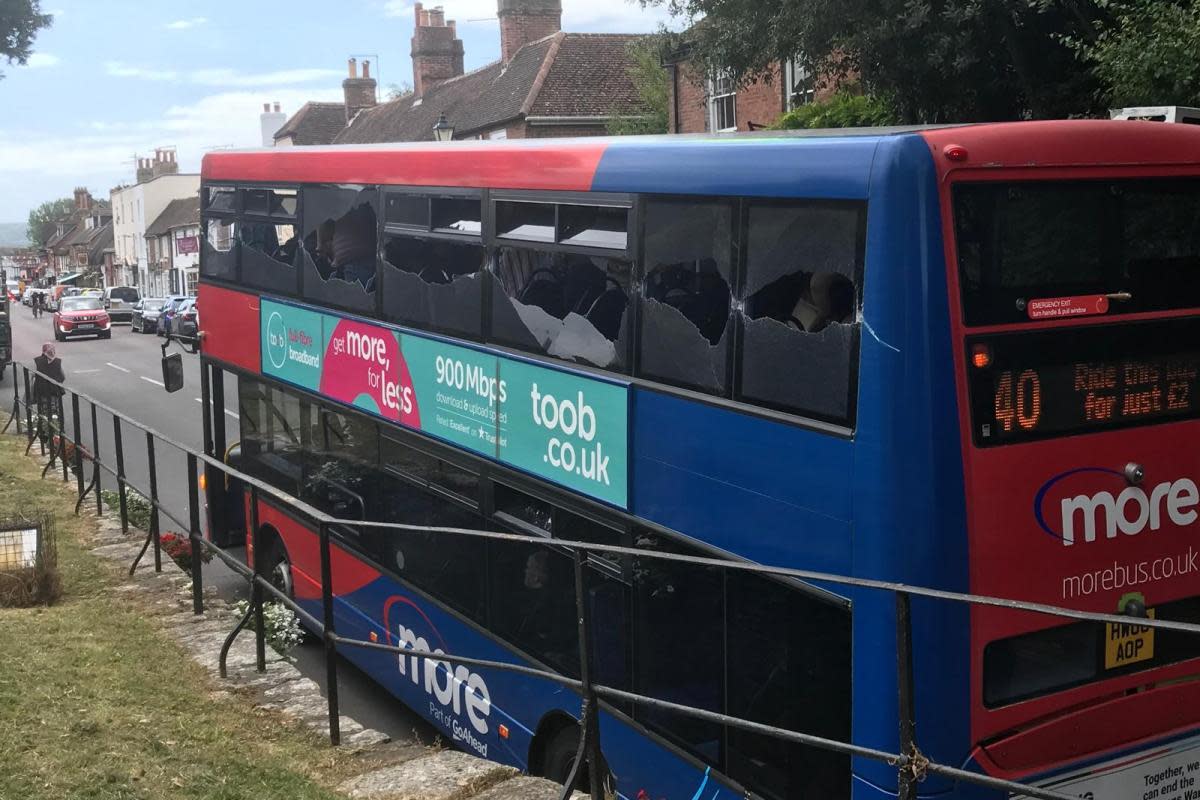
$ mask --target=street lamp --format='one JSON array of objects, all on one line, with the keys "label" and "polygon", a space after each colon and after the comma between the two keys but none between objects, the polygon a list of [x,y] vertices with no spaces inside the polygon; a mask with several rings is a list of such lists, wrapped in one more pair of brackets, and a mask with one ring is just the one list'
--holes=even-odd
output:
[{"label": "street lamp", "polygon": [[441,113],[433,128],[435,140],[441,142],[448,142],[453,140],[455,129],[448,121],[445,113]]}]

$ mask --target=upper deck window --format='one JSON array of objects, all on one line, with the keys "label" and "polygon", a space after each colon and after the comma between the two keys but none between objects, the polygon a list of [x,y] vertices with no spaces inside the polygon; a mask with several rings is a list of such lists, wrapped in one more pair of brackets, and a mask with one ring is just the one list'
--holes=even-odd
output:
[{"label": "upper deck window", "polygon": [[733,203],[727,200],[684,200],[654,199],[645,203],[644,275],[639,344],[639,375],[721,395],[726,394],[733,277]]},{"label": "upper deck window", "polygon": [[499,238],[516,239],[537,242],[551,243],[555,242],[556,218],[556,210],[554,204],[544,203],[501,201],[496,203],[496,233]]},{"label": "upper deck window", "polygon": [[742,290],[744,313],[737,397],[767,406],[845,423],[850,418],[853,355],[857,341],[858,292],[856,282],[860,273],[863,216],[861,205],[848,203],[783,203],[753,202],[749,209],[746,249],[746,269]]},{"label": "upper deck window", "polygon": [[374,306],[373,296],[376,286],[377,248],[378,237],[375,206],[376,190],[372,188],[352,187],[305,188],[303,193],[304,265],[303,279],[304,296],[323,302],[359,310],[371,310]]},{"label": "upper deck window", "polygon": [[284,219],[294,219],[298,209],[298,196],[295,189],[268,189],[253,188],[244,190],[244,213],[259,216],[267,216]]},{"label": "upper deck window", "polygon": [[1115,314],[1200,307],[1200,178],[1073,181],[995,182],[956,185],[952,196],[965,321],[970,325],[1015,323],[1037,318],[1038,299],[1091,298],[1090,311]]},{"label": "upper deck window", "polygon": [[204,199],[204,208],[207,213],[235,213],[237,209],[237,192],[235,188],[230,186],[210,186],[205,188]]}]

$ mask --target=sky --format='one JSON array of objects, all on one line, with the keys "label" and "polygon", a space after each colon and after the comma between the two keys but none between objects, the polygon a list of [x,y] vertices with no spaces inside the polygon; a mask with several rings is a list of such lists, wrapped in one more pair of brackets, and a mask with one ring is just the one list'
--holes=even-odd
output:
[{"label": "sky", "polygon": [[[182,172],[198,172],[203,153],[216,148],[259,147],[262,103],[278,101],[289,116],[308,100],[341,101],[347,58],[370,59],[382,99],[389,85],[411,85],[410,43],[415,19],[411,0],[208,0],[202,3],[179,0],[42,0],[43,11],[54,15],[53,25],[39,34],[27,66],[0,66],[0,222],[25,222],[29,210],[47,200],[71,196],[74,186],[87,186],[95,197],[106,199],[112,186],[133,181],[135,156],[152,156],[155,147],[176,146]],[[563,30],[579,32],[651,32],[672,21],[662,9],[642,9],[636,0],[563,0]],[[497,0],[440,0],[449,18],[457,21],[468,71],[499,59]],[[427,9],[440,1],[425,0]]]}]

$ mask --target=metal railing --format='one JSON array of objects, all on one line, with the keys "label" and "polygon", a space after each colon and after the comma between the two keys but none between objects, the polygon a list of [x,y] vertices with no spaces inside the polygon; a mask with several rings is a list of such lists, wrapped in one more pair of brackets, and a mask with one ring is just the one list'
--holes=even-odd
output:
[{"label": "metal railing", "polygon": [[[338,654],[342,648],[359,648],[436,662],[507,671],[549,681],[579,693],[581,734],[571,774],[565,783],[561,800],[570,797],[583,764],[588,764],[589,794],[593,800],[606,798],[598,722],[599,700],[637,704],[835,753],[886,763],[897,770],[899,800],[916,800],[918,784],[930,775],[1041,800],[1076,800],[1072,796],[1027,784],[998,778],[930,760],[919,747],[915,707],[911,600],[917,598],[1026,612],[1097,623],[1130,624],[1130,616],[1087,612],[1063,607],[841,575],[588,542],[554,539],[553,544],[573,554],[579,665],[579,678],[524,665],[367,641],[341,635],[336,631],[331,570],[331,528],[338,527],[469,537],[546,546],[546,538],[502,532],[341,519],[328,514],[275,487],[158,432],[116,410],[18,363],[21,380],[14,380],[12,412],[1,433],[13,425],[28,437],[27,454],[40,440],[43,453],[50,455],[42,477],[59,465],[67,482],[70,460],[76,470],[78,514],[88,493],[94,494],[98,514],[104,512],[100,497],[102,473],[116,482],[122,531],[129,531],[123,432],[126,427],[144,434],[149,475],[150,531],[129,570],[131,575],[152,545],[156,571],[161,571],[160,522],[165,517],[187,530],[192,547],[192,601],[194,614],[204,613],[203,552],[211,554],[246,581],[251,593],[250,605],[223,642],[219,660],[220,675],[226,676],[226,657],[237,636],[254,619],[256,670],[266,671],[263,605],[268,597],[290,609],[311,629],[319,632],[324,643],[329,737],[335,747],[341,740],[338,688]],[[599,684],[592,677],[592,629],[584,589],[584,565],[589,554],[638,557],[892,593],[895,600],[898,753],[786,729]],[[254,569],[205,538],[201,524],[199,470],[201,465],[241,482],[250,495],[248,527],[252,551],[260,554],[259,503],[265,499],[284,505],[309,520],[319,536],[321,583],[321,619],[313,616],[263,575],[264,558],[255,558]],[[187,458],[188,520],[181,520],[159,497],[155,448],[157,440],[181,452]],[[101,458],[97,409],[112,415],[115,465]],[[1137,625],[1200,636],[1200,625],[1138,617]],[[80,435],[80,399],[91,404],[91,451],[87,451]],[[38,401],[31,389],[39,381],[55,390],[52,402]],[[64,397],[70,397],[74,439],[69,439],[63,424]],[[201,372],[205,408],[209,407],[207,372]],[[90,480],[84,484],[84,462],[92,463]],[[38,408],[52,412],[33,417]]]}]

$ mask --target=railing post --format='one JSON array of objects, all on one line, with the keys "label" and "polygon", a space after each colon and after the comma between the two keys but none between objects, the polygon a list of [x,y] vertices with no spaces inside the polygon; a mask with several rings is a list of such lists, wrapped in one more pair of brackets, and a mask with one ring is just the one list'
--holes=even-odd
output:
[{"label": "railing post", "polygon": [[577,547],[573,552],[581,682],[583,698],[583,729],[581,733],[588,763],[589,793],[592,800],[604,800],[604,767],[598,722],[598,700],[593,688],[591,669],[590,615],[586,600],[585,573],[584,563],[587,555]]},{"label": "railing post", "polygon": [[[11,421],[15,421],[16,425],[16,432],[19,436],[22,432],[21,427],[21,405],[19,389],[19,381],[17,377],[17,366],[16,362],[11,362],[13,387],[13,415]],[[5,365],[5,368],[10,365]]]},{"label": "railing post", "polygon": [[59,446],[58,450],[62,471],[62,476],[64,483],[69,481],[69,477],[66,444],[67,442],[66,431],[65,407],[63,401],[63,395],[58,395],[56,404],[58,420],[58,430]]},{"label": "railing post", "polygon": [[79,397],[77,393],[72,392],[72,411],[74,455],[74,461],[77,485],[77,492],[81,502],[84,494],[84,481],[82,469],[82,437],[80,433],[80,412]]},{"label": "railing post", "polygon": [[97,517],[102,516],[103,512],[102,487],[100,460],[100,444],[98,434],[98,421],[96,404],[90,402],[91,412],[91,421],[93,448],[93,480]]},{"label": "railing post", "polygon": [[257,487],[251,485],[250,500],[250,509],[247,517],[249,528],[251,549],[254,555],[254,565],[253,574],[255,578],[251,584],[251,599],[254,615],[256,657],[256,668],[258,672],[265,672],[265,628],[263,614],[264,591],[258,579],[266,577],[264,566],[265,559],[261,547],[258,519],[259,496]]},{"label": "railing post", "polygon": [[[146,440],[151,508],[150,513],[150,534],[153,539],[155,571],[160,573],[162,569],[160,519],[158,504],[158,492],[156,468],[156,458],[153,434],[147,431],[145,435]],[[199,559],[200,553],[193,551],[193,562]]]},{"label": "railing post", "polygon": [[323,633],[326,655],[326,672],[330,741],[333,746],[340,745],[340,716],[338,692],[337,663],[331,569],[330,536],[328,524],[322,520],[319,527],[319,537],[321,568],[321,581],[323,616]]},{"label": "railing post", "polygon": [[192,567],[193,611],[196,616],[204,613],[202,563],[203,565],[200,529],[200,519],[197,459],[193,453],[189,452],[187,458],[189,513],[189,537],[193,554]]},{"label": "railing post", "polygon": [[[29,371],[25,365],[21,365],[25,395],[26,428],[29,440],[26,453],[31,448],[35,435],[33,420],[33,408]],[[16,383],[15,374],[14,376],[14,383]]]},{"label": "railing post", "polygon": [[115,454],[119,502],[119,510],[122,532],[128,535],[128,514],[127,493],[121,423],[119,417],[114,414],[113,417]]},{"label": "railing post", "polygon": [[920,756],[915,743],[915,721],[911,621],[911,596],[906,592],[897,592],[895,597],[896,603],[896,630],[899,732],[899,752],[907,760],[900,765],[898,784],[898,800],[916,800],[918,783],[921,777]]}]

